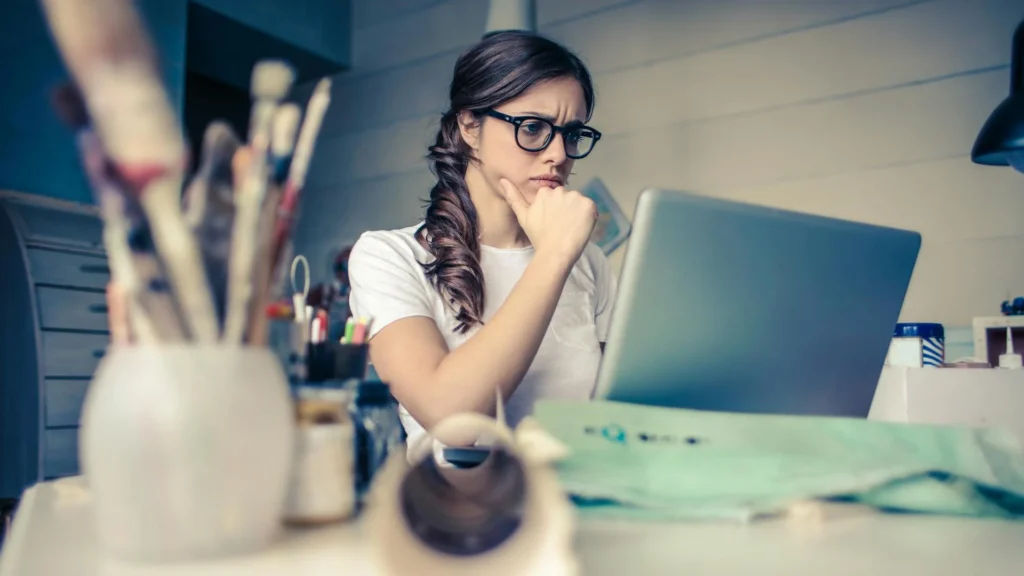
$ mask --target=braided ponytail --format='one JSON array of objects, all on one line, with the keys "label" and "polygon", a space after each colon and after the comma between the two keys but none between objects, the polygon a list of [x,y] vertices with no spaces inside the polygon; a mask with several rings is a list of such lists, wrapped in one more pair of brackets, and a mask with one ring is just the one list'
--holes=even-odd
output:
[{"label": "braided ponytail", "polygon": [[455,314],[458,322],[455,331],[463,334],[473,325],[482,322],[484,302],[484,281],[481,269],[476,209],[471,200],[465,178],[470,154],[460,134],[456,112],[450,111],[443,116],[434,145],[429,148],[428,161],[431,170],[438,180],[432,189],[424,223],[417,232],[417,240],[434,256],[434,260],[423,265],[425,274]]}]

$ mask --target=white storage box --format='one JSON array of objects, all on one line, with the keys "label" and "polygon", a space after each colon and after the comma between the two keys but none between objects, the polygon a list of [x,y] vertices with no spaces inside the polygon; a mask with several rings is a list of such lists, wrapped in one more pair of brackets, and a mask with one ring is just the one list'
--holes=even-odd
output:
[{"label": "white storage box", "polygon": [[883,370],[868,417],[874,420],[934,424],[948,424],[1003,428],[1014,432],[1024,447],[1024,370],[949,368],[914,368],[885,366]]}]

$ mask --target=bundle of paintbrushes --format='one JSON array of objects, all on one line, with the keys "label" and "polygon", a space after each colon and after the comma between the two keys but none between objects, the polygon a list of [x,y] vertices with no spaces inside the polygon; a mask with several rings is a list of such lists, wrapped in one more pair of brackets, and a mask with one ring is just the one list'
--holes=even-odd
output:
[{"label": "bundle of paintbrushes", "polygon": [[114,334],[115,340],[141,343],[192,342],[263,345],[267,339],[266,305],[276,296],[287,275],[290,235],[313,149],[329,101],[330,83],[326,78],[317,84],[304,115],[298,106],[284,101],[294,82],[293,68],[281,61],[262,61],[253,69],[251,89],[253,101],[249,132],[243,143],[226,123],[214,122],[205,131],[199,163],[189,184],[183,186],[189,157],[179,120],[162,85],[152,45],[130,0],[41,0],[55,41],[75,81],[58,89],[53,102],[61,116],[76,132],[80,155],[104,222],[104,239],[116,292],[126,300],[130,336]]}]

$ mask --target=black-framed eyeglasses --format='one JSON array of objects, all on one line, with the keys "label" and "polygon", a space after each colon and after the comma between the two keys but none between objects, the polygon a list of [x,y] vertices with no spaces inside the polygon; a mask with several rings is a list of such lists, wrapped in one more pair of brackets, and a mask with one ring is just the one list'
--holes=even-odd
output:
[{"label": "black-framed eyeglasses", "polygon": [[483,112],[489,116],[509,123],[515,126],[515,139],[518,146],[524,150],[531,152],[539,152],[547,148],[552,141],[556,132],[562,134],[565,151],[568,157],[574,159],[581,159],[589,154],[601,136],[600,132],[588,126],[578,123],[571,123],[564,126],[558,126],[549,120],[544,118],[533,116],[511,116],[492,109],[488,109]]}]

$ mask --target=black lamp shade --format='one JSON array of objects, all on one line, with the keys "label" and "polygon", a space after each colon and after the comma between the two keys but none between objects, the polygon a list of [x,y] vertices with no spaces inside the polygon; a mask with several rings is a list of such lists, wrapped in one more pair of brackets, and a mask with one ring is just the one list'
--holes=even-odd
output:
[{"label": "black lamp shade", "polygon": [[1024,20],[1018,25],[1013,38],[1013,50],[1011,62],[1011,77],[1010,94],[993,112],[983,126],[977,138],[971,153],[972,160],[979,164],[997,166],[1009,166],[1008,153],[1024,153],[1024,69]]}]

